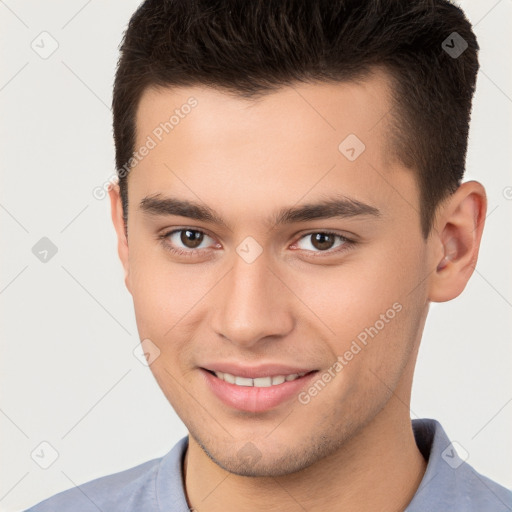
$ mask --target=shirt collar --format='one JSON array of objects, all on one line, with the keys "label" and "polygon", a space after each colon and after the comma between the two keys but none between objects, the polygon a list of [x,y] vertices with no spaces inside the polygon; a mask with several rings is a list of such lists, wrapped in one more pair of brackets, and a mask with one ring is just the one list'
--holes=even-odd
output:
[{"label": "shirt collar", "polygon": [[[419,419],[411,421],[417,446],[427,461],[427,467],[422,480],[413,498],[407,507],[405,512],[420,512],[443,509],[438,507],[449,506],[451,512],[467,511],[471,502],[478,498],[478,503],[488,505],[494,510],[510,510],[503,500],[499,486],[476,472],[472,467],[463,461],[457,452],[457,442],[451,443],[439,422],[432,419]],[[156,496],[160,512],[167,512],[171,504],[173,512],[190,512],[185,496],[185,485],[183,471],[183,459],[188,447],[188,435],[178,441],[169,453],[162,458],[156,479]],[[464,449],[459,445],[459,451]]]}]

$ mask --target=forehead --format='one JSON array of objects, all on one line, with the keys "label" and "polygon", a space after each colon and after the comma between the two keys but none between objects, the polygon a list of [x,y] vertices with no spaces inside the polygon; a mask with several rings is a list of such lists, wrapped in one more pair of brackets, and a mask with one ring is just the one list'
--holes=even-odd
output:
[{"label": "forehead", "polygon": [[[241,140],[248,144],[247,136],[256,143],[275,141],[276,134],[279,142],[316,139],[342,140],[345,135],[352,133],[371,145],[383,133],[384,119],[391,109],[390,81],[384,71],[376,70],[365,80],[332,83],[318,82],[294,84],[248,99],[227,91],[204,86],[163,88],[150,87],[142,94],[137,111],[136,124],[139,144],[142,137],[155,131],[163,123],[170,121],[170,128],[175,136],[189,137],[191,133],[198,144],[204,144],[208,140],[216,143],[231,141],[233,146]],[[192,110],[188,106],[192,97],[197,104]],[[181,122],[187,117],[191,118],[187,123]],[[164,136],[168,134],[164,129]]]},{"label": "forehead", "polygon": [[359,82],[293,84],[254,99],[247,99],[205,86],[147,89],[141,98],[136,117],[136,150],[150,143],[151,148],[130,173],[129,188],[137,200],[149,195],[170,193],[213,204],[223,203],[229,197],[229,204],[241,211],[253,201],[261,207],[279,206],[284,202],[295,203],[308,194],[308,199],[333,191],[382,207],[387,202],[396,200],[396,185],[393,180],[411,180],[410,170],[405,178],[398,163],[390,163],[388,118],[392,106],[389,81],[384,73],[377,72]]}]

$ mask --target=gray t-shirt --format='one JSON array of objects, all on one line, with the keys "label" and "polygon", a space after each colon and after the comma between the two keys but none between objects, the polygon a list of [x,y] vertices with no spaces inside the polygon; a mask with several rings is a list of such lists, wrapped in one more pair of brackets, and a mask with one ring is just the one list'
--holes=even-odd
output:
[{"label": "gray t-shirt", "polygon": [[[188,445],[188,437],[183,437],[166,455],[121,472],[99,478],[62,492],[32,507],[27,512],[140,512],[189,512],[184,492],[182,461]],[[418,447],[428,462],[426,471],[418,490],[407,508],[406,512],[438,512],[442,511],[459,512],[512,512],[512,492],[476,472],[471,466],[460,459],[440,424],[432,419],[413,420],[413,430]]]}]

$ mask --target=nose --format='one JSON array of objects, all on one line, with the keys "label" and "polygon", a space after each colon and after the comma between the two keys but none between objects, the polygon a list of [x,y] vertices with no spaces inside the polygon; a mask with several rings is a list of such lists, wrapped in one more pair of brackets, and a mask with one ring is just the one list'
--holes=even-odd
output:
[{"label": "nose", "polygon": [[294,327],[294,318],[292,313],[289,292],[277,275],[275,270],[271,269],[266,258],[262,255],[252,263],[247,263],[235,253],[233,267],[221,282],[214,299],[217,304],[212,317],[212,327],[217,334],[242,347],[251,348],[260,344],[283,337],[292,331]]}]

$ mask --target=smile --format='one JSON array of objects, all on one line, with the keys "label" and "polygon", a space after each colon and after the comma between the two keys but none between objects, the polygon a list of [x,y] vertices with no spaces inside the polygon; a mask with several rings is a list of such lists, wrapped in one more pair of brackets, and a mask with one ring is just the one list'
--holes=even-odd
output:
[{"label": "smile", "polygon": [[238,373],[243,373],[243,375],[238,375],[224,371],[200,368],[207,389],[225,405],[232,409],[254,413],[262,413],[276,408],[296,398],[303,388],[307,386],[317,373],[317,370],[309,371],[298,371],[299,368],[289,368],[279,367],[272,368],[268,367],[250,368],[230,369]]},{"label": "smile", "polygon": [[233,384],[238,386],[253,387],[259,387],[259,388],[275,386],[288,382],[293,381],[305,375],[308,372],[297,374],[297,373],[286,375],[281,375],[251,378],[233,375],[229,373],[214,371],[211,372],[218,378],[230,384]]}]

